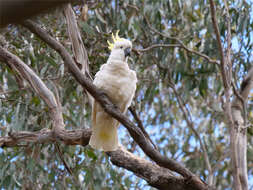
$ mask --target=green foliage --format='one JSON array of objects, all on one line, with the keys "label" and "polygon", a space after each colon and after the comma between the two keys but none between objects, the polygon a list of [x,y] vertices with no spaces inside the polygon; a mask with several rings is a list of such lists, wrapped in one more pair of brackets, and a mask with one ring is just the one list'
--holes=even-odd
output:
[{"label": "green foliage", "polygon": [[[136,70],[139,80],[136,95],[133,103],[137,109],[138,114],[151,137],[158,146],[161,153],[180,162],[203,179],[207,180],[208,174],[202,153],[198,141],[187,124],[179,105],[176,96],[170,86],[170,82],[174,83],[178,93],[191,113],[194,126],[207,146],[209,156],[212,167],[216,167],[219,161],[219,166],[215,172],[216,186],[220,189],[231,189],[231,176],[228,157],[221,159],[229,148],[228,130],[225,126],[221,100],[223,89],[219,68],[214,64],[195,54],[189,53],[181,48],[175,48],[159,47],[139,54],[133,53],[129,66]],[[215,60],[220,59],[211,20],[208,1],[183,1],[179,0],[157,1],[153,0],[131,1],[109,0],[92,4],[89,9],[87,22],[78,21],[83,37],[84,44],[88,51],[91,72],[93,77],[102,64],[106,62],[109,52],[106,41],[110,38],[110,33],[120,29],[120,36],[131,39],[136,50],[148,47],[154,44],[178,44],[176,40],[161,35],[151,30],[148,23],[161,33],[180,39],[187,48],[203,53]],[[0,187],[7,189],[21,189],[25,187],[29,189],[88,189],[92,190],[109,189],[121,190],[130,189],[151,189],[145,182],[129,172],[112,165],[103,153],[92,150],[87,147],[62,147],[66,161],[73,170],[76,180],[69,175],[55,152],[55,147],[49,143],[44,145],[29,145],[24,147],[0,149]],[[37,73],[52,91],[52,82],[57,86],[63,108],[65,125],[67,129],[90,127],[90,109],[82,89],[65,68],[59,55],[43,42],[21,26],[10,25],[2,34],[8,43],[8,49],[19,57]],[[4,136],[10,131],[35,131],[45,128],[52,128],[47,106],[27,85],[21,89],[11,69],[4,64],[0,64],[0,135]],[[253,34],[252,3],[245,1],[229,1],[233,44],[233,77],[237,86],[252,65],[252,40]],[[58,40],[71,52],[67,33],[65,19],[58,9],[54,12],[39,17],[35,20]],[[226,20],[224,16],[224,5],[217,0],[217,17],[223,43],[226,36]],[[131,149],[132,138],[120,127],[121,143]],[[249,133],[248,164],[253,165],[253,142],[252,133]],[[249,114],[249,120],[253,121],[252,106],[252,97],[248,106]],[[136,155],[143,155],[138,147],[133,150]],[[253,172],[252,167],[249,171],[249,177],[253,180]],[[80,7],[75,7],[78,16]]]}]

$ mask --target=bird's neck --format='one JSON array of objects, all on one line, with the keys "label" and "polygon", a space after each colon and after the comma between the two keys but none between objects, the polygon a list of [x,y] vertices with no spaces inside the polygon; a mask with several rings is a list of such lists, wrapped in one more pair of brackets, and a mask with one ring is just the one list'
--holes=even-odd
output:
[{"label": "bird's neck", "polygon": [[126,60],[118,59],[120,58],[115,57],[111,56],[113,57],[110,56],[107,61],[108,64],[112,63],[115,64],[127,64]]},{"label": "bird's neck", "polygon": [[128,66],[127,62],[120,60],[113,60],[115,59],[109,60],[108,58],[107,64],[116,65],[122,66],[121,65],[125,67],[126,66]]},{"label": "bird's neck", "polygon": [[115,53],[117,52],[111,52],[110,56],[109,57],[107,62],[109,63],[110,62],[115,61],[122,62],[126,62],[127,61],[125,57],[126,56],[120,56],[122,55]]},{"label": "bird's neck", "polygon": [[128,66],[127,62],[121,61],[123,60],[113,59],[108,59],[107,64],[109,67],[107,68],[110,68],[114,70],[116,69],[117,70],[129,70],[129,66]]}]

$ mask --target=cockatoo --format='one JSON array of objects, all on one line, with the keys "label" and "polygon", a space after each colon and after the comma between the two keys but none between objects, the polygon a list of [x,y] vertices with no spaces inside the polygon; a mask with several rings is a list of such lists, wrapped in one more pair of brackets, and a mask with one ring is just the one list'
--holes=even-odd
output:
[{"label": "cockatoo", "polygon": [[[125,114],[129,106],[130,106],[135,93],[136,87],[137,79],[135,71],[130,69],[127,63],[128,57],[132,48],[132,44],[129,40],[119,37],[117,32],[115,36],[112,34],[113,43],[108,42],[111,52],[106,64],[103,64],[100,69],[95,76],[94,85],[105,92],[109,97],[112,102]],[[89,144],[95,149],[106,151],[113,151],[117,149],[118,145],[118,138],[117,129],[119,125],[118,121],[104,111],[104,110],[98,102],[94,100],[92,103],[92,133],[91,138]]]}]

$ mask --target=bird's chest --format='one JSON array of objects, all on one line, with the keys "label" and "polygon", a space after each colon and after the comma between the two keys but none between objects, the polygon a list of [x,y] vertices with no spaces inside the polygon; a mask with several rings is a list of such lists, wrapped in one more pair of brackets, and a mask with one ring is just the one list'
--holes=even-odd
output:
[{"label": "bird's chest", "polygon": [[129,71],[122,69],[107,69],[109,70],[105,70],[98,76],[97,76],[94,82],[96,86],[104,90],[105,92],[115,104],[126,101],[131,97],[135,88],[136,83],[134,83],[132,79],[131,74]]},{"label": "bird's chest", "polygon": [[106,85],[105,85],[101,88],[105,91],[112,100],[115,104],[116,103],[127,100],[129,97],[129,92],[131,88],[131,82],[129,77],[125,75],[120,75],[115,73],[112,75],[108,76],[107,80],[106,78],[105,81]]}]

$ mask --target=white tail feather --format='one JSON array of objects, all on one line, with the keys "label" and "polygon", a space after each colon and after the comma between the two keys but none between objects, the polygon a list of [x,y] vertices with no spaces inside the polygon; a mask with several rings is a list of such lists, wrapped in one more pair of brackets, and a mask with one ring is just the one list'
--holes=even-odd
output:
[{"label": "white tail feather", "polygon": [[117,149],[118,147],[118,140],[117,129],[119,124],[118,121],[117,121],[111,117],[106,113],[102,111],[103,112],[100,112],[96,113],[96,122],[93,122],[92,131],[92,135],[89,144],[90,144],[92,148],[105,151],[113,151]]}]

